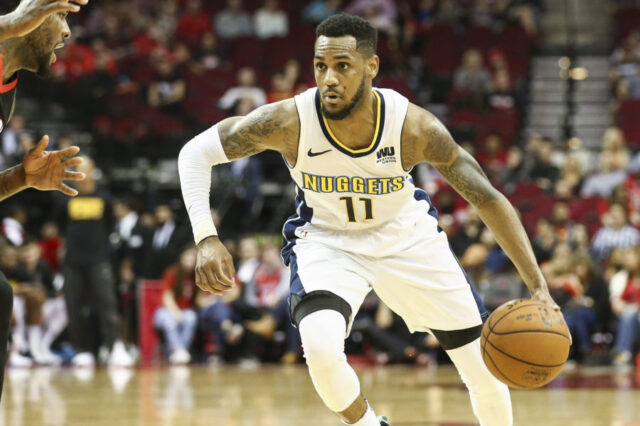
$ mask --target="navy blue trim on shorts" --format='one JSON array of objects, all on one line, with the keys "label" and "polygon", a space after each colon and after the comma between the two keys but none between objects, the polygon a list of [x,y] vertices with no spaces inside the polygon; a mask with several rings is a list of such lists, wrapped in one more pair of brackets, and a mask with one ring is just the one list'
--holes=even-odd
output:
[{"label": "navy blue trim on shorts", "polygon": [[295,201],[296,213],[289,217],[283,226],[282,232],[284,239],[284,245],[281,251],[281,255],[285,265],[289,266],[290,262],[290,258],[293,252],[293,247],[296,243],[297,237],[295,233],[298,228],[306,224],[311,222],[313,215],[313,208],[310,208],[306,203],[304,192],[296,185],[296,197]]}]

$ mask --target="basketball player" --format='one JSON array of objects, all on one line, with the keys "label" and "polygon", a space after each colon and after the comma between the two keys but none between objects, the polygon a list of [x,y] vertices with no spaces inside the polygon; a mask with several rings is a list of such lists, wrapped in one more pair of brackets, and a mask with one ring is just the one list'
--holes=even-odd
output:
[{"label": "basketball player", "polygon": [[[44,77],[50,73],[50,65],[55,59],[54,49],[61,46],[71,34],[65,20],[67,12],[77,12],[81,5],[87,4],[87,0],[54,1],[50,0],[3,0],[0,4],[0,132],[6,127],[12,116],[15,102],[17,79],[16,72],[22,68]],[[46,134],[30,152],[25,156],[22,164],[0,172],[0,201],[5,199],[29,187],[41,190],[58,190],[70,196],[75,196],[78,192],[64,184],[62,180],[82,180],[85,174],[65,170],[81,163],[81,159],[73,156],[79,152],[79,147],[70,147],[60,151],[49,152],[45,151],[49,141]],[[4,275],[0,271],[0,369],[0,395],[1,397],[6,358],[8,333],[12,314],[13,292]]]},{"label": "basketball player", "polygon": [[514,424],[508,387],[493,377],[482,361],[479,335],[487,313],[449,248],[446,235],[438,228],[437,213],[425,192],[415,187],[408,173],[417,163],[428,162],[475,208],[519,271],[535,299],[555,308],[525,232],[511,204],[491,185],[475,160],[455,143],[446,129],[434,116],[392,90],[371,88],[379,67],[376,30],[363,19],[343,14],[329,17],[318,26],[313,65],[317,86],[291,99],[263,106],[244,117],[228,118],[192,139],[180,150],[179,167],[182,189],[198,249],[196,283],[203,289],[218,294],[233,287],[234,270],[231,257],[218,238],[209,210],[210,167],[271,149],[281,153],[296,185],[296,213],[287,220],[283,230],[286,241],[282,254],[291,271],[290,313],[300,332],[304,353],[314,387],[328,408],[339,415],[344,423],[361,426],[388,425],[387,420],[377,417],[360,391],[359,380],[344,355],[344,340],[362,301],[372,287],[388,306],[403,317],[411,331],[427,331],[433,334],[450,356],[470,392],[473,410],[482,426],[505,426]]}]

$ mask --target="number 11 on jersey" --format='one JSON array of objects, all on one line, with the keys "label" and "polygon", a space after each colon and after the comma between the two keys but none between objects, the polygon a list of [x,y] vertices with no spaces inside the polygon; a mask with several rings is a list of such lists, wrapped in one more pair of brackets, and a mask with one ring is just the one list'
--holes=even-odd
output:
[{"label": "number 11 on jersey", "polygon": [[[339,199],[344,201],[345,203],[348,220],[350,222],[357,222],[355,215],[355,213],[353,197],[340,197]],[[372,199],[368,198],[358,198],[359,201],[363,202],[364,206],[365,214],[364,220],[373,220],[374,218],[373,216]]]}]

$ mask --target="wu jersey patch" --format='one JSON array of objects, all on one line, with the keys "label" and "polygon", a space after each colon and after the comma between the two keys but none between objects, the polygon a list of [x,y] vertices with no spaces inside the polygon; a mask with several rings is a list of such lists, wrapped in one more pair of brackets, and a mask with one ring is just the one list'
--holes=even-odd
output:
[{"label": "wu jersey patch", "polygon": [[376,156],[377,156],[376,163],[379,164],[395,163],[396,161],[395,153],[395,149],[392,145],[391,147],[384,147],[377,151]]}]

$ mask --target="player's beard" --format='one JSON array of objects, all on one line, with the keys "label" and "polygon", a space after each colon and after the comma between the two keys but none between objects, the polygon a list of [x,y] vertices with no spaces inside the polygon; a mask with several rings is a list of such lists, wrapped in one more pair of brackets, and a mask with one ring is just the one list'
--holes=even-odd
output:
[{"label": "player's beard", "polygon": [[31,53],[31,60],[30,58],[31,66],[27,68],[35,73],[38,77],[47,78],[51,77],[51,60],[53,52],[50,48],[45,48],[39,40],[35,38],[28,38],[27,46]]},{"label": "player's beard", "polygon": [[351,102],[340,110],[333,112],[328,111],[323,102],[321,102],[321,107],[323,115],[328,119],[335,120],[340,120],[344,119],[349,116],[351,112],[357,104],[359,104],[362,99],[364,94],[365,84],[365,75],[363,75],[360,85]]}]

